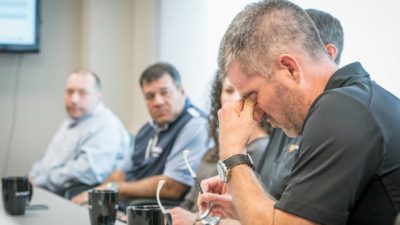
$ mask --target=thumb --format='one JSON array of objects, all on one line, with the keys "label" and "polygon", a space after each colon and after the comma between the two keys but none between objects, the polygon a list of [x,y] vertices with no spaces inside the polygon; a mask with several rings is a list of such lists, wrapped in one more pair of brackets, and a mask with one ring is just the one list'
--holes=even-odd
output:
[{"label": "thumb", "polygon": [[247,115],[252,115],[254,111],[255,105],[255,101],[252,97],[252,96],[249,97],[244,100],[244,102],[243,109],[241,114],[243,113]]}]

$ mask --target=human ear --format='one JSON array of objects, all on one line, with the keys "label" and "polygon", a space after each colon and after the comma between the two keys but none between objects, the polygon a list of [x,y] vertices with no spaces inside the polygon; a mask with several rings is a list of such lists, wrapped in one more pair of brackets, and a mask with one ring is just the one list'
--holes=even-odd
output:
[{"label": "human ear", "polygon": [[182,86],[178,88],[180,89],[179,90],[182,95],[185,96],[186,92],[183,86]]},{"label": "human ear", "polygon": [[338,51],[337,47],[333,44],[329,43],[330,44],[325,45],[325,48],[330,58],[334,61],[335,61],[338,53]]},{"label": "human ear", "polygon": [[279,64],[282,69],[286,70],[289,77],[291,79],[298,83],[299,82],[300,82],[302,70],[301,69],[299,63],[296,58],[292,55],[288,54],[283,54],[279,56]]}]

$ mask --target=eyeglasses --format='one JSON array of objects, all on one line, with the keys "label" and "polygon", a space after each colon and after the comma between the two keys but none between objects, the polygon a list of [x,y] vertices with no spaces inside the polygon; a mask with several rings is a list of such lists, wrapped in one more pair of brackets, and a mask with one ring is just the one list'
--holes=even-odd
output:
[{"label": "eyeglasses", "polygon": [[[200,185],[200,183],[197,177],[196,173],[195,173],[190,165],[188,160],[189,150],[185,150],[183,151],[184,161],[186,165],[186,166],[190,173],[192,178],[193,178],[195,186],[197,190],[200,194],[203,194],[204,193]],[[193,225],[195,225],[197,222],[205,220],[210,214],[215,205],[214,203],[208,203],[200,209]]]},{"label": "eyeglasses", "polygon": [[167,225],[172,225],[172,219],[170,214],[168,210],[166,210],[164,206],[161,204],[160,197],[160,192],[162,188],[162,186],[165,184],[165,180],[160,180],[158,183],[156,195],[157,202],[163,214]]}]

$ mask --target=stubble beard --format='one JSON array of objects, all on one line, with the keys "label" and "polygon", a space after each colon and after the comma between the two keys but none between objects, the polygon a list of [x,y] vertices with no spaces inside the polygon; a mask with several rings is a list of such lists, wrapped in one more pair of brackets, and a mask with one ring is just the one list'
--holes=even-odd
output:
[{"label": "stubble beard", "polygon": [[277,95],[283,103],[285,109],[283,113],[285,119],[286,117],[286,122],[283,123],[281,128],[284,132],[284,133],[290,137],[296,137],[301,135],[302,129],[303,124],[305,116],[302,109],[303,109],[305,103],[304,96],[298,91],[289,89],[288,87],[282,84],[276,84],[275,89]]}]

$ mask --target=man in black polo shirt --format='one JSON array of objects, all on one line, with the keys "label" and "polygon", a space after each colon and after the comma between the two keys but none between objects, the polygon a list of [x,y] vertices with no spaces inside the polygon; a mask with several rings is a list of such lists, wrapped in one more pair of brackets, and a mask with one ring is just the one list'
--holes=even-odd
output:
[{"label": "man in black polo shirt", "polygon": [[[324,49],[314,24],[304,11],[294,4],[283,0],[278,1],[264,1],[252,4],[239,13],[229,27],[222,41],[219,54],[219,64],[223,73],[239,91],[244,100],[225,104],[219,113],[220,129],[220,155],[222,160],[219,164],[221,181],[214,177],[202,183],[205,193],[200,196],[200,205],[212,202],[216,205],[213,213],[240,219],[243,224],[335,224],[392,225],[400,206],[400,100],[371,80],[368,74],[359,63],[350,64],[340,69],[329,57]],[[299,151],[299,155],[280,200],[276,202],[264,192],[251,167],[251,163],[243,153],[251,131],[249,125],[264,117],[274,126],[279,127],[289,136],[294,137],[302,135],[303,139]],[[230,199],[234,203],[232,208],[229,204]],[[233,198],[229,198],[226,194],[232,194]]]},{"label": "man in black polo shirt", "polygon": [[[295,162],[299,153],[299,147],[301,140],[301,136],[295,138],[291,138],[284,134],[282,130],[276,127],[271,133],[269,143],[266,150],[263,154],[258,166],[256,170],[260,177],[269,194],[276,199],[279,200],[284,190],[287,180],[290,175]],[[323,44],[330,58],[335,61],[335,63],[339,65],[341,56],[343,49],[343,29],[339,20],[328,13],[314,9],[307,9],[306,11],[315,24],[318,30]]]}]

